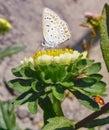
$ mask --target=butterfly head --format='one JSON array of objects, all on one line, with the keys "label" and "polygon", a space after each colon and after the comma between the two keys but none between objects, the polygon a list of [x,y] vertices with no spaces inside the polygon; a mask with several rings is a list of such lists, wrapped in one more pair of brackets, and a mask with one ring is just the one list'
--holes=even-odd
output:
[{"label": "butterfly head", "polygon": [[56,42],[51,42],[43,41],[42,44],[42,46],[44,46],[53,48],[58,47],[58,44],[54,43]]}]

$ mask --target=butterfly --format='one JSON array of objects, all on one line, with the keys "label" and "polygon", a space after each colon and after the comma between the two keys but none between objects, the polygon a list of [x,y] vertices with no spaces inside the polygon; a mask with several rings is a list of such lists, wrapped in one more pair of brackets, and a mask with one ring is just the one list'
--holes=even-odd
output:
[{"label": "butterfly", "polygon": [[101,105],[104,105],[105,103],[103,99],[99,96],[94,96],[93,99],[95,102]]},{"label": "butterfly", "polygon": [[68,28],[67,23],[58,16],[55,12],[48,8],[45,8],[43,12],[42,21],[42,22],[44,41],[42,44],[43,46],[50,47],[57,47],[58,45],[59,44],[64,42],[69,39],[70,39],[71,35]]}]

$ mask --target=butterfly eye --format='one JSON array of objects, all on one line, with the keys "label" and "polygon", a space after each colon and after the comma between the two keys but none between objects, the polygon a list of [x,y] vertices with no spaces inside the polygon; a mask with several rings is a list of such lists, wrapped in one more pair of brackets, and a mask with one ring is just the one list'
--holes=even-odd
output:
[{"label": "butterfly eye", "polygon": [[93,98],[95,102],[101,105],[104,105],[105,103],[103,99],[99,96],[94,96]]}]

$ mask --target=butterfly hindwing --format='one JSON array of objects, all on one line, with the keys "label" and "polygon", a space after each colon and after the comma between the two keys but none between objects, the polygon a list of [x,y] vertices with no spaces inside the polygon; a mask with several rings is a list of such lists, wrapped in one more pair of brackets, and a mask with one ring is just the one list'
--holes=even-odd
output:
[{"label": "butterfly hindwing", "polygon": [[46,42],[45,47],[47,43],[47,46],[52,47],[56,46],[61,43],[62,43],[70,38],[70,36],[71,36],[69,31],[68,28],[67,23],[63,20],[53,11],[51,9],[45,8],[43,14],[43,32],[44,38]]}]

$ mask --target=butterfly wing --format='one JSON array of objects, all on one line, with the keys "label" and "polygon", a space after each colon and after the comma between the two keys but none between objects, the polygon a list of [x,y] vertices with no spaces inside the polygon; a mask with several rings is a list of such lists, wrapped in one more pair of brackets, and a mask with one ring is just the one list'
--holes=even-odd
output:
[{"label": "butterfly wing", "polygon": [[51,43],[51,45],[52,47],[52,44],[57,45],[64,42],[69,39],[71,35],[70,34],[69,30],[68,29],[67,23],[58,16],[55,12],[48,8],[45,8],[43,14],[43,32],[44,38],[47,43]]}]

